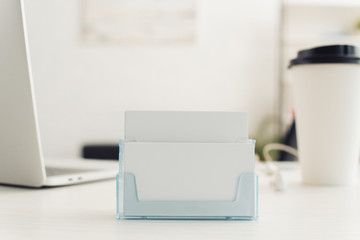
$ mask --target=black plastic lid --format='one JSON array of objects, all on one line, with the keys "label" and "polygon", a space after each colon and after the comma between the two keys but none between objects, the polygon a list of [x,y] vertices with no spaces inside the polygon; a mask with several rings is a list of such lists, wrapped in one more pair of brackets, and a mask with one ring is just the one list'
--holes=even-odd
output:
[{"label": "black plastic lid", "polygon": [[331,45],[329,46],[325,46],[302,50],[298,52],[297,58],[291,60],[289,65],[289,69],[290,68],[297,65],[309,64],[332,63],[341,63],[360,64],[360,57],[359,53],[360,53],[359,49],[354,46],[350,45]]}]

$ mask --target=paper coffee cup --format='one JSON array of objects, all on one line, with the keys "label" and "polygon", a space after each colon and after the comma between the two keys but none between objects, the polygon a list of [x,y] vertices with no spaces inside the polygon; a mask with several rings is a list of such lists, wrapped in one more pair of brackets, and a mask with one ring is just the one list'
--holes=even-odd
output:
[{"label": "paper coffee cup", "polygon": [[293,84],[295,111],[296,126],[300,165],[303,182],[307,184],[338,185],[350,185],[357,182],[358,176],[360,132],[360,62],[359,51],[356,47],[348,45],[333,45],[299,51],[296,59],[291,60],[289,67],[291,80]]}]

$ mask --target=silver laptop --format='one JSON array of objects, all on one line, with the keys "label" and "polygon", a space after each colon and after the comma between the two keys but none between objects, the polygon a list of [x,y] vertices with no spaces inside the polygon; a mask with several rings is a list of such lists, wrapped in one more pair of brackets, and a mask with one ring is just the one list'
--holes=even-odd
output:
[{"label": "silver laptop", "polygon": [[8,184],[34,187],[49,186],[67,185],[115,177],[117,166],[116,162],[97,161],[95,162],[87,160],[69,161],[65,160],[54,162],[55,164],[50,167],[45,167],[42,151],[37,118],[29,52],[27,40],[26,27],[22,0],[0,0],[0,184]]}]

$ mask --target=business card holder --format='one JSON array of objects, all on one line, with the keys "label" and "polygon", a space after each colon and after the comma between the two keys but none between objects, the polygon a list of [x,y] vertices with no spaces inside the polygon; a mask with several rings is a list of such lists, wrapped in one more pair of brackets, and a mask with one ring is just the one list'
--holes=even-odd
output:
[{"label": "business card holder", "polygon": [[228,143],[174,142],[136,142],[120,141],[119,162],[119,172],[117,176],[117,219],[212,219],[217,220],[221,219],[234,220],[256,220],[258,216],[258,179],[254,169],[255,160],[254,155],[255,140],[247,140],[239,142]]}]

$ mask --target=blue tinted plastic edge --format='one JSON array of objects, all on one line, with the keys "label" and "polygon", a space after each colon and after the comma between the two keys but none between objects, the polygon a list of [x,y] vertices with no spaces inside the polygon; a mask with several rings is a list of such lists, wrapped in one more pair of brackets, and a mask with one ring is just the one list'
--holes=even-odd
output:
[{"label": "blue tinted plastic edge", "polygon": [[123,215],[118,218],[120,220],[246,220],[246,221],[250,220],[254,220],[254,221],[258,219],[257,217],[244,217],[238,216],[240,217],[234,216],[227,217],[225,216],[127,216]]},{"label": "blue tinted plastic edge", "polygon": [[120,212],[120,203],[123,203],[123,199],[120,199],[120,187],[121,187],[122,190],[123,184],[120,186],[120,182],[123,183],[123,162],[123,140],[120,139],[119,142],[119,171],[117,175],[116,173],[116,215],[117,219],[120,219],[122,214]]},{"label": "blue tinted plastic edge", "polygon": [[[256,173],[256,190],[254,191],[256,191],[255,195],[256,193],[255,199],[256,203],[255,201],[255,210],[256,208],[254,219],[252,220],[258,220],[259,215],[258,202],[259,195],[258,186],[258,176]],[[253,154],[254,152],[253,156],[254,168],[254,170],[256,166],[255,165],[256,161],[255,156],[255,150],[256,140],[253,139],[249,139],[250,141],[253,145]]]}]

